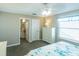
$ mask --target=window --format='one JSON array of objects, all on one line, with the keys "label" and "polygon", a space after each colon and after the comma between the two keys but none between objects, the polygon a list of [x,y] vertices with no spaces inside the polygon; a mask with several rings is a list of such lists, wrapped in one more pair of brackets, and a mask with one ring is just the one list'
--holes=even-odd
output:
[{"label": "window", "polygon": [[60,39],[71,40],[75,41],[79,41],[79,16],[72,16],[74,17],[69,17],[58,19],[59,29],[59,35]]}]

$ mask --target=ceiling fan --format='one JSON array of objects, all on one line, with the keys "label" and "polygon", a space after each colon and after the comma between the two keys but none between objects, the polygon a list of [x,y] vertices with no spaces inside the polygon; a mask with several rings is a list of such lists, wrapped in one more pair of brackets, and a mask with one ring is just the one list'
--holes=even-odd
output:
[{"label": "ceiling fan", "polygon": [[42,16],[47,16],[52,15],[52,9],[48,7],[48,3],[43,3],[44,8],[42,12]]},{"label": "ceiling fan", "polygon": [[[43,10],[42,8],[41,12],[39,16],[47,16],[52,15],[52,10],[53,9],[49,8],[48,3],[42,3],[43,7]],[[37,15],[37,13],[32,13],[32,15]]]}]

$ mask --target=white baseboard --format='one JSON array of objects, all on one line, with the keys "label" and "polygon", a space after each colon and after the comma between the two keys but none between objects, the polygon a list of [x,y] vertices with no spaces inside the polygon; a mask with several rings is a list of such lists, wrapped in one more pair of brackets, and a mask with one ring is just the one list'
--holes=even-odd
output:
[{"label": "white baseboard", "polygon": [[15,43],[17,44],[13,44],[6,46],[8,47],[20,45],[20,43]]}]

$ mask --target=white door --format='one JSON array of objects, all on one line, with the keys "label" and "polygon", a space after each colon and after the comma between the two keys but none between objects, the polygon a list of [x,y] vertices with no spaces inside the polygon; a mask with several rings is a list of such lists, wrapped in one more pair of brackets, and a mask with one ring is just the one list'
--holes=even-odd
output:
[{"label": "white door", "polygon": [[25,22],[26,28],[26,39],[28,42],[29,38],[29,20],[26,20],[26,24]]},{"label": "white door", "polygon": [[32,24],[31,22],[32,28],[32,41],[39,40],[40,38],[40,20],[38,19],[32,19]]}]

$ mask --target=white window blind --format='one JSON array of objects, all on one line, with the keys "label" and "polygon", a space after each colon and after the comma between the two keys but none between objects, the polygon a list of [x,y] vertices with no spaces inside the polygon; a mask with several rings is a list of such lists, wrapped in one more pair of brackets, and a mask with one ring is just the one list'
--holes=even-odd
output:
[{"label": "white window blind", "polygon": [[59,29],[59,35],[60,39],[64,39],[68,40],[79,41],[79,16],[72,16],[74,17],[69,17],[58,19]]}]

